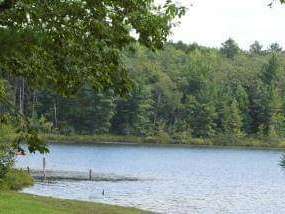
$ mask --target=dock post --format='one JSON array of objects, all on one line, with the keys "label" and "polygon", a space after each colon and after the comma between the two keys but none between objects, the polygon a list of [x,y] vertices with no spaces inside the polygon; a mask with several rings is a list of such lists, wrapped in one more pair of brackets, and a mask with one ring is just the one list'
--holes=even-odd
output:
[{"label": "dock post", "polygon": [[44,156],[43,158],[43,180],[47,179],[46,178],[46,160]]},{"label": "dock post", "polygon": [[91,182],[92,178],[92,170],[90,168],[89,173],[89,179]]}]

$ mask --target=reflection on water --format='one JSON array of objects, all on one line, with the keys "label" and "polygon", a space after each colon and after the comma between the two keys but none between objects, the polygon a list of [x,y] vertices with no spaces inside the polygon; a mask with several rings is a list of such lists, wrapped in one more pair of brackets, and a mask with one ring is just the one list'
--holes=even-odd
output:
[{"label": "reflection on water", "polygon": [[[27,193],[71,199],[84,200],[100,202],[140,208],[163,213],[285,213],[285,174],[278,164],[282,151],[272,150],[214,149],[182,147],[152,147],[128,145],[52,145],[50,153],[47,157],[47,168],[51,170],[80,171],[87,171],[91,168],[95,173],[110,174],[121,176],[141,178],[136,181],[111,182],[107,181],[94,182],[90,181],[61,181],[49,183],[38,183],[34,186],[23,191]],[[22,167],[28,166],[34,169],[40,169],[42,163],[40,154],[18,159],[17,166]],[[104,188],[105,195],[101,195]]]}]

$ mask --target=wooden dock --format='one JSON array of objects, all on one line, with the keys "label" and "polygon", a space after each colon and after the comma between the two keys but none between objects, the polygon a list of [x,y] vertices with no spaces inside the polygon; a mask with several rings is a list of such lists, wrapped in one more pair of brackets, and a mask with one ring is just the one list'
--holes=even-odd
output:
[{"label": "wooden dock", "polygon": [[120,182],[135,181],[139,181],[140,179],[133,177],[122,176],[111,174],[101,174],[95,173],[90,170],[85,172],[69,171],[65,171],[45,170],[46,171],[38,170],[34,170],[30,169],[28,170],[30,174],[35,180],[44,181],[44,180],[49,181],[63,180],[76,181],[94,181],[101,182],[105,181],[112,182]]}]

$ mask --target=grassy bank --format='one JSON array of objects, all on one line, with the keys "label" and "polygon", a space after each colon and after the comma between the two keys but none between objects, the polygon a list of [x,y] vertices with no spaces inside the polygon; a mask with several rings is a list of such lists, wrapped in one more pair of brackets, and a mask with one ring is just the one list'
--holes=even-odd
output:
[{"label": "grassy bank", "polygon": [[0,192],[0,213],[3,214],[66,214],[96,214],[134,214],[145,213],[145,212],[132,208],[126,208],[115,206],[101,204],[95,203],[82,202],[69,200],[62,200],[45,197],[41,197],[24,194],[13,192]]},{"label": "grassy bank", "polygon": [[46,214],[63,214],[67,213],[78,214],[94,213],[99,214],[126,214],[147,213],[140,210],[132,208],[127,208],[116,206],[107,205],[96,203],[81,202],[77,201],[56,199],[45,197],[36,196],[19,193],[14,191],[33,185],[33,179],[26,172],[18,170],[11,170],[4,178],[0,179],[0,214]]},{"label": "grassy bank", "polygon": [[[41,138],[51,143],[73,144],[74,143],[88,144],[105,143],[124,143],[147,144],[161,144],[182,145],[205,146],[214,146],[247,147],[274,148],[285,149],[285,138],[275,137],[263,137],[255,136],[238,138],[234,138],[230,136],[221,135],[210,138],[203,139],[199,138],[194,138],[180,134],[176,134],[176,136],[172,137],[165,133],[161,133],[160,135],[156,136],[143,137],[133,136],[113,135],[109,134],[99,135],[82,135],[74,134],[68,135],[46,134],[41,134]],[[9,133],[9,135],[6,135],[5,140],[2,139],[4,142],[11,141],[17,136],[13,133]]]},{"label": "grassy bank", "polygon": [[125,143],[148,144],[161,144],[182,145],[205,146],[228,146],[235,147],[233,146],[242,147],[251,147],[274,148],[285,148],[285,139],[281,138],[269,138],[253,137],[233,138],[226,136],[218,136],[208,139],[200,139],[187,137],[180,139],[173,140],[173,139],[164,136],[162,137],[158,136],[154,137],[146,137],[128,136],[106,135],[51,135],[41,135],[45,140],[54,143],[64,143],[68,144],[77,143],[88,143],[86,144],[106,143],[110,142],[115,143]]},{"label": "grassy bank", "polygon": [[142,143],[144,142],[144,138],[142,138],[134,136],[130,136],[110,135],[64,135],[46,134],[42,134],[41,137],[45,140],[50,142],[63,143],[93,143],[112,142],[121,142],[138,143]]}]

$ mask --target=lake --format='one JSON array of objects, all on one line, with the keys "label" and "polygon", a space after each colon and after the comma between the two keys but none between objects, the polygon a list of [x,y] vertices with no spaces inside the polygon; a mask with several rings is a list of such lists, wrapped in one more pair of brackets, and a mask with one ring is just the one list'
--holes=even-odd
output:
[{"label": "lake", "polygon": [[[285,171],[278,165],[282,151],[278,150],[271,150],[208,148],[165,146],[117,145],[107,145],[50,145],[50,154],[46,155],[47,169],[56,170],[88,172],[90,168],[95,173],[113,176],[134,177],[139,179],[135,181],[122,180],[117,182],[103,181],[98,182],[88,181],[60,181],[49,183],[37,182],[33,187],[25,189],[25,193],[69,199],[83,200],[135,207],[161,213],[259,213],[285,213]],[[29,167],[35,169],[42,169],[42,155],[37,154],[18,158],[17,167]],[[101,194],[104,189],[105,195]]]}]

